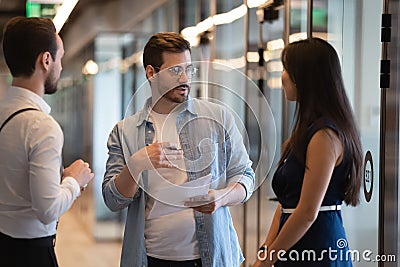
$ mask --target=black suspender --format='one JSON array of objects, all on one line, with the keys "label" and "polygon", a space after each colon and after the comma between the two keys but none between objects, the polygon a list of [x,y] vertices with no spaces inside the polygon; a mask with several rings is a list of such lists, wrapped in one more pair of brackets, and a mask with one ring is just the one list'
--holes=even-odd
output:
[{"label": "black suspender", "polygon": [[39,110],[35,108],[23,108],[25,109],[21,109],[16,111],[9,116],[3,123],[0,128],[0,133],[1,131],[6,124],[15,116],[23,112],[30,110]]}]

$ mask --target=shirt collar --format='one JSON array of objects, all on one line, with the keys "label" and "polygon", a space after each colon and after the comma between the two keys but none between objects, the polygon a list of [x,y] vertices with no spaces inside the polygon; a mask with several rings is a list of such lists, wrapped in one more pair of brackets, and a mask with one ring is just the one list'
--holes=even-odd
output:
[{"label": "shirt collar", "polygon": [[[152,99],[151,97],[146,100],[144,107],[139,115],[139,119],[137,125],[138,126],[142,125],[145,122],[150,122],[149,117],[152,107]],[[195,100],[188,97],[188,99],[186,102],[182,103],[180,107],[178,112],[179,114],[184,112],[187,111],[193,114],[193,115],[197,115],[196,111],[195,110],[193,102]]]},{"label": "shirt collar", "polygon": [[44,99],[35,93],[27,89],[20,87],[13,86],[9,88],[8,94],[21,99],[26,102],[38,108],[47,114],[49,114],[51,110],[51,107],[46,103]]}]

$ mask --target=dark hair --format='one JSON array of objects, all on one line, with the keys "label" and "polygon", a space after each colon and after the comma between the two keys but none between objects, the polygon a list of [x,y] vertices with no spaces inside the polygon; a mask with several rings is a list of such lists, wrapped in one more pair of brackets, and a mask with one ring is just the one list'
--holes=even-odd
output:
[{"label": "dark hair", "polygon": [[34,73],[37,57],[42,53],[48,51],[51,55],[52,59],[55,60],[56,54],[58,49],[56,28],[51,20],[47,18],[36,18],[16,17],[8,21],[4,29],[3,46],[3,51],[6,63],[11,73],[14,77],[22,76],[29,77]]},{"label": "dark hair", "polygon": [[347,182],[344,199],[347,204],[355,206],[359,203],[359,199],[361,183],[362,157],[362,151],[360,137],[352,109],[346,94],[343,82],[339,59],[335,50],[328,42],[318,38],[310,38],[289,44],[282,52],[282,62],[285,69],[297,87],[296,112],[295,123],[291,137],[282,155],[281,163],[291,150],[301,162],[305,162],[307,146],[304,142],[306,135],[307,128],[315,121],[320,118],[326,118],[332,121],[337,129],[339,138],[350,161],[351,168]]},{"label": "dark hair", "polygon": [[143,64],[145,69],[149,65],[158,68],[163,64],[162,53],[165,52],[181,53],[187,50],[191,51],[190,47],[190,43],[186,40],[179,34],[174,32],[163,32],[152,35],[147,43],[144,48],[143,57]]}]

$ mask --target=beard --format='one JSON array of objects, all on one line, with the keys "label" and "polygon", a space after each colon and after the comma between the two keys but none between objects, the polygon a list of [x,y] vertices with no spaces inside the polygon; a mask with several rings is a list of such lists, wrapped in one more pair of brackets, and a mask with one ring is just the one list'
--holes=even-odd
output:
[{"label": "beard", "polygon": [[170,102],[177,103],[183,103],[187,100],[187,96],[180,96],[180,95],[178,96],[172,93],[173,92],[168,92],[168,93],[164,95],[164,98],[170,101]]},{"label": "beard", "polygon": [[57,92],[57,88],[58,78],[57,80],[54,76],[54,70],[52,70],[47,77],[45,81],[44,90],[45,88],[45,94],[55,94],[53,93]]},{"label": "beard", "polygon": [[[165,94],[164,93],[163,97],[173,103],[183,103],[186,101],[187,101],[190,90],[190,87],[187,85],[183,85],[176,87]],[[185,93],[183,92],[186,91]]]}]

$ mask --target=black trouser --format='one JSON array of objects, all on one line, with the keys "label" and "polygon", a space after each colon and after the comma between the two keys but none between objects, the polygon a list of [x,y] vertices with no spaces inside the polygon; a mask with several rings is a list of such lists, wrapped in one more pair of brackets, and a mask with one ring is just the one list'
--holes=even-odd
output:
[{"label": "black trouser", "polygon": [[192,260],[184,261],[172,261],[159,259],[148,256],[148,267],[201,267],[202,265],[201,263],[201,259]]},{"label": "black trouser", "polygon": [[13,238],[0,232],[0,265],[6,267],[39,267],[58,267],[58,265],[54,249],[54,244],[55,236],[44,237],[40,238],[29,239]]}]

